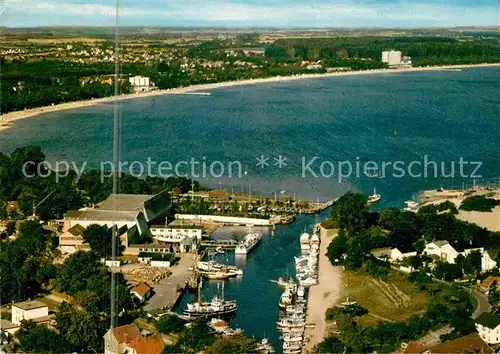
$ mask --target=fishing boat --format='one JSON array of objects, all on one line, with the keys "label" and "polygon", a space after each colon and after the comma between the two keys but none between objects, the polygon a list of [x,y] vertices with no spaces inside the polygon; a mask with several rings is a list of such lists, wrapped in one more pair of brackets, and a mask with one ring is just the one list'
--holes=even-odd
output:
[{"label": "fishing boat", "polygon": [[198,290],[198,301],[195,303],[188,303],[187,308],[183,310],[183,314],[189,318],[189,319],[203,317],[209,318],[218,317],[223,317],[229,315],[237,311],[237,305],[236,300],[224,300],[224,285],[222,282],[222,290],[221,297],[218,296],[219,290],[219,283],[217,286],[217,293],[210,302],[201,302],[201,296],[202,282],[200,282]]},{"label": "fishing boat", "polygon": [[304,327],[306,323],[305,318],[294,315],[291,316],[282,318],[278,321],[277,322],[278,328],[300,328]]},{"label": "fishing boat", "polygon": [[297,292],[297,296],[300,297],[304,297],[305,293],[305,288],[303,286],[299,286]]},{"label": "fishing boat", "polygon": [[220,280],[224,279],[228,279],[228,278],[237,276],[241,274],[243,274],[236,271],[229,270],[225,269],[227,270],[207,270],[209,271],[200,270],[199,269],[198,274],[208,279],[220,279]]},{"label": "fishing boat", "polygon": [[302,343],[300,342],[284,342],[283,345],[283,352],[288,354],[293,353],[298,353],[301,351]]},{"label": "fishing boat", "polygon": [[286,342],[292,343],[295,342],[302,342],[303,338],[302,334],[295,334],[287,333],[283,335],[283,341]]},{"label": "fishing boat", "polygon": [[310,241],[310,245],[311,247],[315,246],[319,247],[320,239],[318,234],[316,233],[315,233],[311,236]]},{"label": "fishing boat", "polygon": [[235,250],[235,254],[246,254],[250,252],[258,243],[261,239],[262,237],[262,233],[258,232],[252,232],[245,235],[245,236],[242,242],[241,242],[236,246]]},{"label": "fishing boat", "polygon": [[377,193],[375,187],[372,195],[368,197],[368,199],[367,203],[370,204],[377,202],[381,199],[381,195]]},{"label": "fishing boat", "polygon": [[282,286],[286,286],[296,284],[296,282],[290,276],[289,280],[284,280],[284,278],[282,277],[280,277],[276,280],[270,280],[271,282],[275,282],[277,285]]},{"label": "fishing boat", "polygon": [[196,266],[198,270],[203,271],[228,271],[235,272],[237,276],[238,275],[242,275],[243,271],[237,267],[236,266],[219,263],[215,261],[199,261]]}]

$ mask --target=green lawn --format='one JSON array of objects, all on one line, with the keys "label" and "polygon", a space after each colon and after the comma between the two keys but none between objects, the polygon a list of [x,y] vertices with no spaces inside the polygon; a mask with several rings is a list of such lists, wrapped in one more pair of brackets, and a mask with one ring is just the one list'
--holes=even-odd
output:
[{"label": "green lawn", "polygon": [[366,315],[358,318],[359,324],[370,325],[376,325],[380,320],[397,321],[404,321],[410,318],[414,314],[422,314],[426,311],[428,300],[428,294],[420,290],[418,286],[408,281],[406,275],[395,272],[390,272],[387,282],[375,279],[370,275],[358,272],[344,271],[343,276],[343,282],[344,288],[342,292],[344,298],[348,296],[370,312]]}]

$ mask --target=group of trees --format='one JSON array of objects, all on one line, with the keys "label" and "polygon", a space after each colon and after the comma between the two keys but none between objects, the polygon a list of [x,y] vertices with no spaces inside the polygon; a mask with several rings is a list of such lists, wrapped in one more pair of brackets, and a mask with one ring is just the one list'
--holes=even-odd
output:
[{"label": "group of trees", "polygon": [[[437,65],[491,62],[496,62],[500,59],[498,42],[481,40],[471,40],[465,41],[453,38],[441,37],[423,37],[377,37],[317,38],[313,39],[309,38],[280,39],[268,46],[265,53],[267,58],[286,60],[290,59],[313,60],[323,60],[333,66],[351,66],[364,65],[376,67],[381,67],[381,52],[388,49],[395,49],[400,51],[405,55],[411,56],[414,64],[419,65]],[[366,58],[374,63],[367,62]]]},{"label": "group of trees", "polygon": [[[75,171],[70,171],[66,177],[47,170],[44,164],[45,156],[40,147],[34,146],[26,146],[15,150],[8,156],[0,153],[0,219],[8,217],[14,219],[32,213],[34,207],[47,196],[46,200],[36,208],[36,213],[42,220],[46,220],[62,218],[64,213],[70,210],[75,210],[87,205],[91,206],[106,199],[112,193],[112,177],[105,171],[92,170],[84,173],[78,181]],[[119,181],[120,193],[131,194],[155,194],[166,189],[171,190],[178,187],[183,194],[191,189],[192,182],[195,192],[200,189],[199,183],[183,177],[170,177],[166,179],[158,177],[149,177],[142,179],[126,174],[121,174]],[[19,210],[12,211],[8,216],[5,205],[7,201],[19,201]],[[23,166],[28,163],[25,168],[23,173]]]},{"label": "group of trees", "polygon": [[500,200],[489,198],[483,195],[484,196],[471,196],[462,201],[461,206],[460,204],[460,209],[467,211],[491,212],[493,208],[500,205]]}]

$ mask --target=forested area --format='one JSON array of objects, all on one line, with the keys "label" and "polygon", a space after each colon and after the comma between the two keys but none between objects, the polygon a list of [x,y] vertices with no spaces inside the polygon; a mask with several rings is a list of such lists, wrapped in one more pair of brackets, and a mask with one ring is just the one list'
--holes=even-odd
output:
[{"label": "forested area", "polygon": [[[33,212],[33,207],[47,197],[47,199],[36,208],[36,214],[43,220],[57,219],[62,217],[66,211],[78,209],[84,206],[91,206],[106,199],[112,193],[112,177],[106,173],[103,178],[100,171],[89,171],[84,173],[78,181],[76,172],[72,171],[65,177],[60,175],[56,177],[55,171],[47,171],[44,164],[45,155],[39,146],[26,146],[13,151],[10,156],[5,155],[0,152],[0,219],[8,217],[14,219],[29,215]],[[126,194],[156,194],[166,189],[170,191],[177,186],[184,193],[191,189],[191,182],[195,191],[199,190],[200,186],[198,182],[183,177],[172,177],[165,179],[157,177],[150,177],[143,179],[122,173],[120,180],[120,192]],[[11,210],[7,216],[6,201],[16,201],[19,205],[19,210]],[[23,172],[23,165],[30,161],[34,163],[26,166],[26,176]],[[41,176],[49,174],[46,178]]]}]

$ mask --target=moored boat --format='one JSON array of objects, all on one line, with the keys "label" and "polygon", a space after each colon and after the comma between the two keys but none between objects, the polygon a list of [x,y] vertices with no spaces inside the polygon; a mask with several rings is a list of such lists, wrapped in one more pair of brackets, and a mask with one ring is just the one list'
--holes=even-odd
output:
[{"label": "moored boat", "polygon": [[262,233],[258,232],[252,232],[245,235],[245,236],[243,240],[236,246],[235,250],[235,254],[246,254],[250,252],[258,243],[261,239],[262,237]]},{"label": "moored boat", "polygon": [[[220,298],[218,294],[209,302],[201,302],[201,294],[202,282],[200,282],[198,293],[198,302],[194,303],[188,303],[187,308],[183,310],[183,314],[189,318],[193,318],[206,317],[206,318],[221,317],[227,316],[237,311],[237,305],[236,300],[224,300],[224,284],[222,284],[222,294]],[[217,288],[219,291],[219,284]]]},{"label": "moored boat", "polygon": [[381,199],[381,195],[377,193],[375,188],[374,187],[374,191],[372,195],[368,197],[367,203],[370,204],[377,202]]}]

